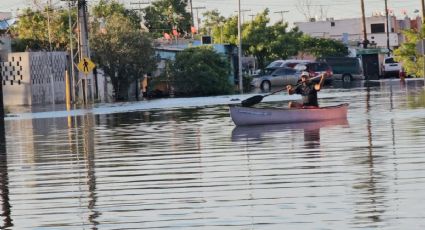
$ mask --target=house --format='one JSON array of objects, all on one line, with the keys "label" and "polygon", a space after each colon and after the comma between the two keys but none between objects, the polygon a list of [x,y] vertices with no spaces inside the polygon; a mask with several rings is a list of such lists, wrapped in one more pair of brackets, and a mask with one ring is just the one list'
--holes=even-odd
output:
[{"label": "house", "polygon": [[366,28],[367,48],[363,47],[364,38],[362,18],[356,18],[340,19],[328,18],[322,21],[317,21],[313,19],[307,22],[298,22],[294,23],[302,32],[313,37],[324,38],[328,38],[342,41],[348,48],[351,56],[361,57],[365,75],[368,79],[377,79],[383,76],[382,67],[382,63],[386,56],[390,55],[392,51],[400,46],[406,39],[401,32],[406,29],[413,29],[418,30],[422,25],[420,17],[412,19],[406,16],[402,19],[398,19],[393,15],[389,15],[387,24],[387,17],[381,13],[375,13],[370,17],[365,17]]},{"label": "house", "polygon": [[[407,16],[402,19],[398,19],[392,15],[388,17],[388,35],[387,30],[386,16],[381,14],[376,13],[373,16],[365,18],[366,24],[366,34],[369,45],[375,48],[387,48],[387,38],[388,40],[390,50],[396,48],[406,40],[402,34],[402,30],[407,29],[418,29],[421,25],[419,17],[412,19],[408,18]],[[362,18],[337,19],[327,18],[326,20],[320,21],[312,20],[308,22],[295,22],[294,24],[304,33],[314,37],[327,38],[331,38],[336,40],[340,40],[349,46],[360,46],[364,39],[362,22]]]}]

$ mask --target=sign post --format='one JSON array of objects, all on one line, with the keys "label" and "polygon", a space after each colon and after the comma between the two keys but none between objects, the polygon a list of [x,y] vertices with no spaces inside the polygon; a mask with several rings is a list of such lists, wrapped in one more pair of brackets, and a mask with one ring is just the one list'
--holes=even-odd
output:
[{"label": "sign post", "polygon": [[[88,80],[87,77],[88,74],[93,71],[93,70],[96,66],[89,58],[85,57],[78,63],[77,67],[79,71],[85,74],[84,84],[85,90],[85,103],[87,103],[87,96],[88,92],[87,81]],[[94,82],[90,83],[93,84],[93,83]]]}]

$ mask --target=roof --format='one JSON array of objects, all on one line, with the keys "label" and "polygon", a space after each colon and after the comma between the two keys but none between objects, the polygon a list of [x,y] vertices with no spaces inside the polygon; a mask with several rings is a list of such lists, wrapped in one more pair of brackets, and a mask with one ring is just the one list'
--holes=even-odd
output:
[{"label": "roof", "polygon": [[16,22],[16,19],[12,18],[14,19],[10,19],[0,20],[0,30],[6,30],[12,25]]}]

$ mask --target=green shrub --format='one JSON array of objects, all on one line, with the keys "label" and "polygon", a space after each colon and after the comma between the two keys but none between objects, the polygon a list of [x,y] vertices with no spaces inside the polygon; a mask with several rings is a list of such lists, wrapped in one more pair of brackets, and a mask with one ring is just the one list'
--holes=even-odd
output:
[{"label": "green shrub", "polygon": [[232,93],[233,87],[229,80],[229,65],[227,61],[210,47],[204,46],[203,47],[189,48],[176,55],[176,59],[171,68],[170,75],[171,82],[176,96],[202,96],[219,95]]}]

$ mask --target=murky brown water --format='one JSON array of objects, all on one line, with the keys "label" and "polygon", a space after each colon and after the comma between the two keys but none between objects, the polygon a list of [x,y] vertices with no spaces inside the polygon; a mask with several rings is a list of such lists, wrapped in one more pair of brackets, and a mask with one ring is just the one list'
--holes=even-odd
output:
[{"label": "murky brown water", "polygon": [[[425,229],[425,209],[422,204],[425,199],[425,94],[422,81],[408,81],[404,84],[395,80],[375,83],[369,88],[360,85],[355,87],[326,89],[320,93],[321,105],[350,103],[348,120],[306,124],[245,127],[235,127],[230,119],[227,106],[222,104],[166,109],[141,109],[147,102],[132,103],[132,112],[107,113],[108,108],[100,108],[101,112],[91,112],[71,117],[38,115],[12,117],[5,120],[6,148],[1,148],[0,167],[1,215],[3,228],[14,229],[356,229]],[[281,94],[269,98],[262,106],[285,106],[287,100],[297,98]],[[191,99],[177,99],[174,104],[186,102]]]}]

